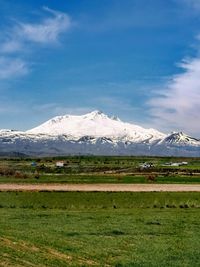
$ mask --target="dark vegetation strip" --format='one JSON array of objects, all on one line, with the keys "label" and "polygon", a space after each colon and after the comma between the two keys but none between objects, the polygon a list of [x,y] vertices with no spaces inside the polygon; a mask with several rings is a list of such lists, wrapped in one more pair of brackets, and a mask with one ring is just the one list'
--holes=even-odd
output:
[{"label": "dark vegetation strip", "polygon": [[54,175],[42,175],[37,179],[33,177],[22,178],[8,177],[0,177],[0,183],[32,183],[36,184],[45,183],[62,183],[77,184],[81,183],[84,184],[107,183],[112,183],[116,184],[117,183],[121,184],[138,183],[154,183],[163,184],[167,183],[184,184],[200,184],[200,176],[183,176],[179,175],[169,176],[159,176],[144,174],[139,176],[134,174],[132,175],[94,175],[96,174],[90,175]]},{"label": "dark vegetation strip", "polygon": [[119,209],[142,208],[200,208],[200,193],[196,192],[145,192],[141,193],[137,192],[0,192],[0,208],[13,208],[42,209],[56,209],[79,210],[108,209]]}]

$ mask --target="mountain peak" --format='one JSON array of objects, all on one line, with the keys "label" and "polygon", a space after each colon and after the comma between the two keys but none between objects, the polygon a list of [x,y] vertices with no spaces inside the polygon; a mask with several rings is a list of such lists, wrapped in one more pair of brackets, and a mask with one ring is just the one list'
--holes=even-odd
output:
[{"label": "mountain peak", "polygon": [[100,115],[104,114],[105,115],[101,110],[95,110],[90,113],[92,115]]},{"label": "mountain peak", "polygon": [[100,154],[105,155],[117,154],[121,155],[125,154],[129,155],[179,155],[200,156],[200,141],[187,135],[182,132],[174,132],[167,136],[164,134],[154,129],[146,129],[134,124],[124,122],[115,117],[109,116],[98,110],[95,110],[91,112],[83,115],[70,115],[58,116],[51,119],[42,124],[37,127],[26,132],[4,130],[0,131],[0,145],[1,151],[12,149],[11,151],[14,151],[36,155],[40,152],[45,155],[49,153],[58,155],[73,154],[93,153],[96,155]]},{"label": "mountain peak", "polygon": [[27,133],[38,134],[63,135],[63,134],[77,138],[87,136],[112,138],[122,140],[134,140],[137,142],[142,142],[145,140],[151,141],[163,138],[165,135],[155,130],[151,129],[145,129],[137,125],[132,124],[124,122],[120,120],[116,117],[111,117],[105,114],[99,110],[95,110],[91,112],[80,116],[76,115],[71,115],[59,116],[54,118],[31,130],[27,131]]},{"label": "mountain peak", "polygon": [[95,110],[91,112],[84,115],[85,118],[93,118],[91,119],[96,118],[103,118],[110,119],[116,121],[122,121],[116,116],[110,116],[106,114],[99,110]]},{"label": "mountain peak", "polygon": [[101,111],[99,110],[95,110],[91,112],[84,115],[82,115],[86,118],[90,118],[105,117],[109,117]]},{"label": "mountain peak", "polygon": [[199,140],[190,136],[189,136],[181,131],[182,132],[173,132],[165,138],[165,141],[168,143],[177,143],[181,144],[179,143],[186,144],[192,144],[199,143]]}]

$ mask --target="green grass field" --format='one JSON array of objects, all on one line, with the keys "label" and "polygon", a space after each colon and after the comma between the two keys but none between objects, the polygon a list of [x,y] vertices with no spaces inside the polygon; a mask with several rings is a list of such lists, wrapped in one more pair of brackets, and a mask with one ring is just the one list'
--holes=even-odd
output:
[{"label": "green grass field", "polygon": [[0,192],[0,266],[128,266],[181,266],[199,266],[200,258],[199,246],[200,234],[199,220],[200,216],[200,193],[126,193],[70,192],[66,193],[60,192]]},{"label": "green grass field", "polygon": [[[129,175],[125,174],[121,175],[114,175],[110,174],[106,175],[88,174],[84,175],[73,175],[75,174],[67,175],[55,175],[41,175],[39,179],[31,178],[26,178],[4,177],[0,177],[0,183],[32,183],[36,184],[43,183],[55,183],[84,184],[107,183],[112,183],[116,184],[121,183],[127,184],[132,183],[149,183],[147,179],[148,175],[147,174],[141,175]],[[169,183],[171,184],[175,183],[182,184],[196,184],[200,183],[200,176],[190,176],[176,175],[167,177],[159,175],[156,179],[154,183],[165,184]]]},{"label": "green grass field", "polygon": [[[0,266],[44,266],[123,266],[150,267],[148,266],[194,267],[199,266],[200,258],[199,246],[200,234],[199,220],[200,216],[200,193],[194,193],[131,193],[87,192],[0,192]],[[200,183],[200,159],[194,158],[124,157],[80,157],[75,157],[33,159],[27,158],[0,159],[0,183],[149,183],[148,176],[155,176],[153,183],[177,183],[196,184]],[[188,166],[172,167],[166,167],[162,165],[167,162],[181,162],[187,160]],[[142,162],[153,162],[153,168],[144,170],[139,167]],[[55,162],[62,159],[65,163],[65,168],[56,168]],[[36,167],[30,166],[33,161],[37,163]]]}]

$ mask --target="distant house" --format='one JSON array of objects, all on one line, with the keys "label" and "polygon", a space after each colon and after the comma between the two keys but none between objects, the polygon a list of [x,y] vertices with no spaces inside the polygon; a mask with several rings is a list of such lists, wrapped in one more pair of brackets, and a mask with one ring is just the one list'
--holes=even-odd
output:
[{"label": "distant house", "polygon": [[149,162],[145,162],[141,164],[140,163],[140,168],[145,169],[151,168],[154,167],[153,163]]},{"label": "distant house", "polygon": [[32,163],[31,161],[31,166],[34,167],[38,166],[37,165],[37,164],[34,160]]},{"label": "distant house", "polygon": [[179,167],[180,165],[180,163],[178,163],[174,162],[176,163],[171,163],[170,167],[171,166]]},{"label": "distant house", "polygon": [[162,165],[165,166],[170,166],[177,167],[185,165],[188,165],[188,162],[169,162]]},{"label": "distant house", "polygon": [[64,167],[64,162],[62,161],[57,161],[56,163],[56,167]]}]

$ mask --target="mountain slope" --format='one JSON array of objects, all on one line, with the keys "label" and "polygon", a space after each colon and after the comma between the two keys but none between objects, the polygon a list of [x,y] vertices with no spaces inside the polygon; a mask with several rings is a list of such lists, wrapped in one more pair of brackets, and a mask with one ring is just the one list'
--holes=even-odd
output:
[{"label": "mountain slope", "polygon": [[181,132],[167,135],[153,129],[145,129],[139,126],[121,121],[117,118],[110,117],[98,111],[93,112],[80,116],[68,115],[56,117],[46,122],[41,125],[26,132],[7,130],[0,130],[0,156],[4,155],[19,156],[27,155],[36,156],[81,155],[91,154],[96,155],[121,155],[176,156],[189,156],[200,157],[200,140],[188,136]]},{"label": "mountain slope", "polygon": [[172,144],[176,145],[174,144],[183,145],[191,145],[198,146],[200,144],[200,140],[189,136],[185,134],[182,132],[175,132],[165,138],[164,139],[162,142],[165,142],[167,144]]},{"label": "mountain slope", "polygon": [[145,129],[139,126],[128,123],[124,123],[117,118],[110,117],[99,111],[93,111],[93,112],[80,116],[67,115],[63,116],[59,116],[52,119],[37,127],[27,131],[27,133],[36,134],[40,133],[54,135],[67,135],[72,136],[77,139],[86,136],[92,136],[97,138],[101,137],[114,138],[114,139],[127,140],[138,142],[151,141],[164,138],[166,136],[164,134],[153,129]]}]

